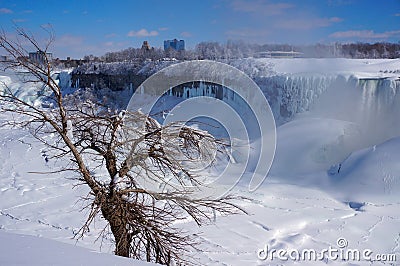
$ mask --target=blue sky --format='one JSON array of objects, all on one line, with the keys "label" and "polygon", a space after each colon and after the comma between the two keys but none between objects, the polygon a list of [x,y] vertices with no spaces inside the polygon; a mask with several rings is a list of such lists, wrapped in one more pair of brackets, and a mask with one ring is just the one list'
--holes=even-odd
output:
[{"label": "blue sky", "polygon": [[212,41],[225,42],[230,39],[235,40],[246,40],[253,43],[279,43],[302,44],[342,42],[374,42],[381,41],[400,42],[400,0],[257,0],[171,0],[107,1],[101,0],[93,1],[77,0],[54,1],[0,0],[0,27],[6,32],[12,34],[14,25],[27,29],[40,36],[44,35],[41,26],[51,24],[57,36],[52,48],[56,57],[64,58],[68,56],[79,58],[89,54],[101,55],[108,51],[115,51],[130,47],[140,47],[144,40],[148,40],[151,46],[161,47],[164,39],[185,39],[187,47],[192,48],[200,41]]}]

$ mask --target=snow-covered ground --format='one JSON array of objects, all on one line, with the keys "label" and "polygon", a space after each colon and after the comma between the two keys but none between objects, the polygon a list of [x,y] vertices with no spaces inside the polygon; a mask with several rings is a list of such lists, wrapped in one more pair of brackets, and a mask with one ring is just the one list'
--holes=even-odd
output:
[{"label": "snow-covered ground", "polygon": [[336,59],[303,59],[281,60],[275,60],[275,70],[280,73],[294,73],[298,74],[305,73],[330,73],[349,74],[354,75],[360,78],[367,77],[381,78],[386,77],[398,77],[400,73],[399,64],[399,59],[385,59],[345,59],[340,58]]},{"label": "snow-covered ground", "polygon": [[[400,96],[396,81],[400,76],[400,60],[297,59],[250,59],[233,64],[260,79],[265,72],[276,83],[274,76],[303,77],[304,82],[286,90],[297,97],[312,99],[306,109],[287,108],[297,111],[277,128],[277,146],[276,155],[269,175],[260,188],[254,192],[248,192],[245,180],[236,187],[234,191],[252,199],[240,203],[250,214],[216,218],[216,223],[198,228],[190,221],[181,226],[204,241],[200,247],[205,251],[192,255],[204,265],[400,265],[400,119]],[[112,245],[107,239],[102,243],[96,240],[97,233],[103,229],[104,222],[99,221],[83,240],[76,241],[73,237],[84,221],[86,213],[80,211],[83,204],[78,198],[88,191],[83,187],[72,189],[73,182],[64,174],[43,175],[31,172],[42,172],[53,168],[57,161],[46,161],[47,151],[43,146],[32,139],[27,131],[2,128],[0,135],[0,265],[126,265],[127,260],[93,252],[113,253]],[[318,83],[310,83],[309,77],[341,76],[345,78],[390,80],[388,84],[380,82],[362,86],[356,81],[352,89],[347,79],[346,86],[330,86],[311,97],[310,93]],[[295,260],[291,258],[313,250],[321,260]],[[16,90],[19,85],[0,72],[0,79],[10,83]],[[397,261],[376,261],[383,258],[389,259],[389,254],[396,256]],[[305,89],[306,95],[297,92]],[[268,94],[268,88],[260,88]],[[279,103],[294,104],[289,101]],[[83,247],[92,251],[72,246]]]},{"label": "snow-covered ground", "polygon": [[272,76],[278,74],[314,74],[312,75],[321,74],[337,74],[354,75],[360,78],[366,78],[371,77],[375,78],[394,77],[398,77],[400,73],[399,64],[399,59],[355,59],[333,58],[328,59],[324,58],[298,58],[290,59],[264,58],[255,59],[253,58],[249,58],[245,59],[238,59],[229,63],[240,69],[241,69],[249,75],[260,76]]},{"label": "snow-covered ground", "polygon": [[2,253],[0,257],[0,265],[30,265],[34,266],[51,265],[63,265],[67,266],[74,265],[94,265],[99,266],[122,265],[134,265],[141,266],[152,265],[148,263],[140,261],[134,261],[130,259],[115,256],[111,254],[107,254],[93,251],[83,248],[40,237],[28,235],[14,234],[0,230],[0,246]]}]

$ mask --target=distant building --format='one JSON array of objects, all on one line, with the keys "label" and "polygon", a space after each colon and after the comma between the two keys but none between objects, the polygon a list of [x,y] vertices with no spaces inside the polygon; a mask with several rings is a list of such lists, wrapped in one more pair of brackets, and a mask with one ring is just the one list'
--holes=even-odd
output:
[{"label": "distant building", "polygon": [[44,64],[46,61],[46,56],[48,62],[51,62],[53,59],[52,53],[46,53],[42,51],[38,51],[36,52],[30,52],[29,55],[29,60],[36,63],[40,64]]},{"label": "distant building", "polygon": [[170,49],[173,49],[177,51],[181,51],[185,50],[185,45],[184,40],[179,40],[175,39],[173,40],[165,40],[164,43],[164,50],[166,51]]},{"label": "distant building", "polygon": [[144,50],[149,51],[151,48],[148,42],[149,41],[143,41],[143,43],[141,49]]},{"label": "distant building", "polygon": [[70,57],[65,58],[67,59],[60,59],[58,58],[54,59],[54,62],[57,64],[63,64],[65,68],[66,66],[67,68],[76,67],[82,65],[84,63],[88,63],[90,60],[86,58],[87,59],[73,59]]}]

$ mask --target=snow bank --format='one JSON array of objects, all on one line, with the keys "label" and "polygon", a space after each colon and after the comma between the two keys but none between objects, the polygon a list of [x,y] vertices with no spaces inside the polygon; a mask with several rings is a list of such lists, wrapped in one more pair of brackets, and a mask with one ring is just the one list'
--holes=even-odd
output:
[{"label": "snow bank", "polygon": [[109,254],[101,253],[93,251],[92,250],[63,243],[48,239],[32,236],[8,233],[0,230],[0,248],[1,252],[0,261],[0,265],[29,265],[33,266],[52,265],[64,266],[77,265],[93,265],[98,266],[105,265],[136,265],[140,266],[151,265],[156,265],[149,263],[120,257]]},{"label": "snow bank", "polygon": [[370,202],[382,201],[389,202],[397,202],[400,195],[400,141],[400,136],[389,140],[381,144],[357,151],[353,153],[345,160],[340,165],[340,169],[330,175],[330,179],[333,189],[339,193],[343,199],[347,201]]},{"label": "snow bank", "polygon": [[[329,193],[339,200],[346,202],[390,203],[397,202],[400,195],[400,152],[400,137],[393,138],[376,145],[367,142],[359,125],[347,121],[322,118],[312,118],[307,117],[294,120],[279,127],[277,131],[277,147],[273,165],[269,174],[269,179],[279,182],[321,189]],[[360,145],[367,148],[360,149]]]},{"label": "snow bank", "polygon": [[321,178],[307,180],[309,174],[325,172],[332,165],[340,162],[346,158],[354,148],[351,141],[358,136],[358,129],[355,124],[345,121],[329,119],[315,118],[302,118],[287,123],[277,128],[277,147],[274,162],[270,171],[270,176],[278,176],[283,179],[289,181],[293,181],[297,184],[315,185],[322,182]]}]

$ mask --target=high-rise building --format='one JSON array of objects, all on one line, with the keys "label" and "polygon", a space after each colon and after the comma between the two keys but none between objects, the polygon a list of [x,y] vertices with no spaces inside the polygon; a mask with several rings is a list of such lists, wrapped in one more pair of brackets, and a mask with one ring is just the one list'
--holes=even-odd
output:
[{"label": "high-rise building", "polygon": [[185,45],[184,40],[180,40],[174,39],[172,40],[165,40],[164,43],[164,50],[166,51],[170,49],[173,49],[177,51],[181,51],[185,50]]},{"label": "high-rise building", "polygon": [[42,51],[38,51],[36,52],[30,52],[29,55],[29,60],[36,63],[40,64],[44,64],[46,61],[46,56],[48,62],[51,62],[53,59],[52,53],[46,53]]}]

